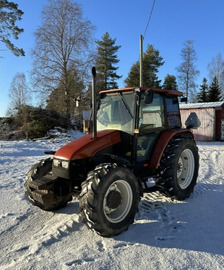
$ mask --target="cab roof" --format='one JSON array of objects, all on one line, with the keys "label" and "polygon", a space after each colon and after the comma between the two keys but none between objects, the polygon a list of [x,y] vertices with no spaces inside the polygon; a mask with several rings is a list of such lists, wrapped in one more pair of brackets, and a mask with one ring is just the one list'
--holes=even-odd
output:
[{"label": "cab roof", "polygon": [[117,92],[121,92],[134,91],[134,92],[145,91],[149,89],[153,90],[155,92],[161,93],[165,95],[172,95],[179,96],[183,96],[183,93],[179,91],[173,90],[162,89],[152,88],[147,88],[127,87],[129,88],[112,89],[108,90],[104,90],[100,91],[100,94],[113,93]]}]

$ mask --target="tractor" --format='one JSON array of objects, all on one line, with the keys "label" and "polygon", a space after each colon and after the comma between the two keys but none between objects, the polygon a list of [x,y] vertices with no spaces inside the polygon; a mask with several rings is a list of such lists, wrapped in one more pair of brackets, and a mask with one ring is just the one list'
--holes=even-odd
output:
[{"label": "tractor", "polygon": [[[65,207],[70,200],[77,195],[79,199],[79,211],[82,221],[89,228],[104,237],[115,236],[128,229],[129,225],[133,223],[141,197],[147,192],[159,191],[165,195],[178,200],[183,200],[189,197],[193,191],[197,180],[199,165],[199,158],[198,151],[191,128],[193,128],[193,124],[185,128],[182,128],[179,106],[179,100],[182,95],[181,92],[172,90],[131,87],[120,89],[105,90],[100,92],[97,104],[96,97],[95,83],[96,73],[93,71],[93,89],[92,93],[93,107],[93,133],[86,135],[67,144],[55,152],[52,152],[53,156],[40,161],[32,166],[26,176],[25,191],[29,201],[43,210],[50,211]],[[148,179],[153,179],[155,186],[148,186]]]}]

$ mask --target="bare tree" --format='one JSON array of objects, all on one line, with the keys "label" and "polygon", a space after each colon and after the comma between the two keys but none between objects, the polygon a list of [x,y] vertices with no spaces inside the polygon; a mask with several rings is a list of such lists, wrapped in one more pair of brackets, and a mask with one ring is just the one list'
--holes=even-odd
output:
[{"label": "bare tree", "polygon": [[184,47],[181,51],[181,54],[180,54],[183,60],[183,61],[178,68],[177,66],[178,76],[178,81],[179,89],[183,91],[188,99],[190,97],[192,100],[194,96],[196,96],[195,92],[196,84],[196,78],[199,74],[199,70],[196,69],[195,63],[197,59],[196,52],[193,46],[193,42],[192,40],[188,40],[184,43]]},{"label": "bare tree", "polygon": [[94,28],[90,21],[83,18],[81,7],[76,3],[70,0],[48,0],[48,5],[43,7],[42,16],[42,24],[35,33],[36,42],[33,52],[34,62],[33,79],[35,88],[39,90],[45,98],[55,89],[61,84],[64,89],[64,94],[66,95],[67,117],[70,118],[70,95],[69,80],[71,67],[75,67],[78,72],[82,76],[92,61],[93,55],[91,51],[92,37]]},{"label": "bare tree", "polygon": [[211,83],[214,79],[216,77],[219,83],[220,87],[220,89],[223,96],[224,94],[224,59],[223,61],[222,56],[220,52],[216,57],[213,57],[211,61],[208,65],[209,75],[210,81]]},{"label": "bare tree", "polygon": [[10,86],[9,93],[9,97],[11,100],[9,111],[12,113],[16,111],[20,108],[29,103],[31,97],[29,91],[26,81],[26,78],[24,73],[20,73],[18,72],[13,78]]}]

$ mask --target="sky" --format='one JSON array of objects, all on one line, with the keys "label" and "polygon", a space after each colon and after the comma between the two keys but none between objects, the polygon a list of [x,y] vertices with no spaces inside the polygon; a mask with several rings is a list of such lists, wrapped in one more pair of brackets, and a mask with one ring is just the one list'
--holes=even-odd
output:
[{"label": "sky", "polygon": [[[202,82],[203,77],[208,77],[208,65],[214,56],[215,58],[220,52],[224,58],[224,0],[156,0],[152,16],[144,38],[143,49],[145,51],[148,44],[152,44],[160,53],[166,63],[159,70],[159,79],[163,80],[167,74],[177,76],[176,66],[177,68],[182,61],[180,54],[186,40],[193,40],[197,56],[196,68],[200,71],[200,75],[197,80],[199,86]],[[96,28],[94,35],[96,40],[100,40],[107,31],[112,38],[116,38],[116,44],[121,46],[118,52],[119,65],[118,74],[123,76],[119,81],[119,87],[124,87],[124,80],[126,79],[131,67],[139,58],[139,37],[144,34],[154,0],[115,0],[111,1],[103,0],[75,0],[81,5],[83,12],[83,16],[91,21]],[[29,79],[32,63],[31,51],[35,45],[34,33],[41,24],[41,14],[43,6],[47,4],[48,0],[10,0],[16,3],[24,13],[21,21],[16,24],[24,29],[24,33],[20,34],[19,39],[14,42],[16,46],[21,47],[25,50],[26,57],[17,57],[7,50],[4,44],[0,44],[0,117],[5,116],[6,112],[10,105],[9,92],[11,82],[17,72],[23,72],[26,76],[27,82],[31,85]]]}]

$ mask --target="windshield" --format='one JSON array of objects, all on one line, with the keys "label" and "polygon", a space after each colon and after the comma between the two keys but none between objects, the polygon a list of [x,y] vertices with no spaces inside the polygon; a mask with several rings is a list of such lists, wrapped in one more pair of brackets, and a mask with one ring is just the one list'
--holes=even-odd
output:
[{"label": "windshield", "polygon": [[125,93],[116,92],[118,93],[109,94],[105,95],[99,102],[99,108],[97,114],[97,130],[114,129],[121,130],[125,132],[132,133],[133,131],[134,120],[133,117],[134,113],[135,97],[133,92]]}]

